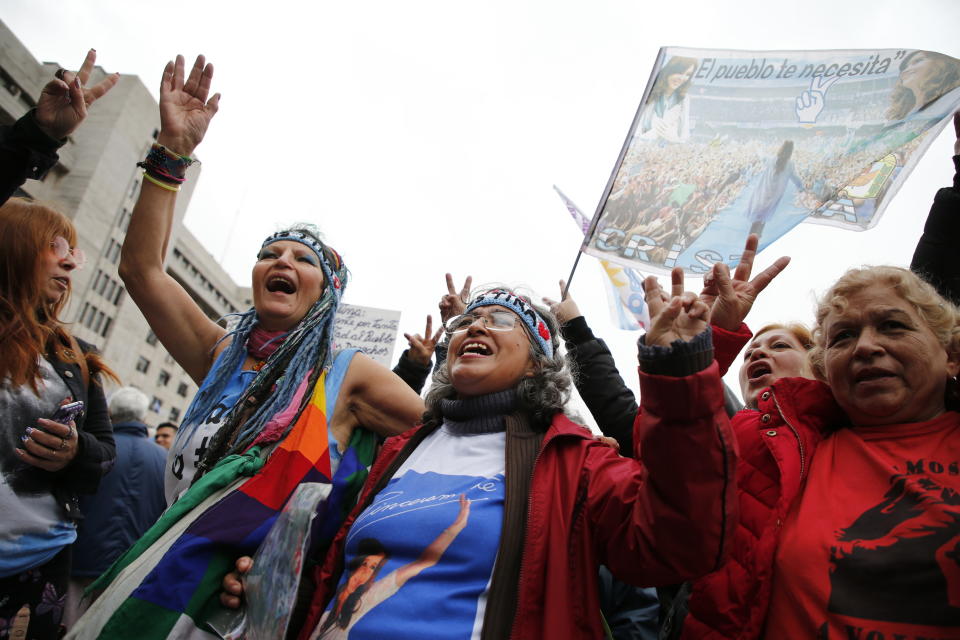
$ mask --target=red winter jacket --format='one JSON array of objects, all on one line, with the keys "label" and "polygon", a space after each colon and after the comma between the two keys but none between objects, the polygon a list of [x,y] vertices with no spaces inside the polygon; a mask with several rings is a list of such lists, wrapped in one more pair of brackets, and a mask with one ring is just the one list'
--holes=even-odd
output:
[{"label": "red winter jacket", "polygon": [[[725,412],[716,362],[707,369],[685,379],[640,374],[643,398],[656,398],[637,419],[635,439],[639,461],[619,456],[613,449],[595,441],[589,432],[558,413],[545,435],[534,468],[527,526],[519,575],[518,603],[510,637],[521,639],[549,638],[553,640],[603,637],[598,596],[598,566],[605,563],[619,579],[642,585],[669,584],[701,575],[721,565],[736,520],[733,472],[736,462],[734,441]],[[388,440],[373,468],[358,503],[337,535],[324,563],[315,575],[317,589],[300,636],[307,639],[317,623],[340,578],[346,533],[354,520],[373,498],[371,489],[418,428]],[[670,401],[678,384],[693,389],[702,403],[681,403]]]},{"label": "red winter jacket", "polygon": [[[742,410],[732,420],[739,447],[740,460],[737,470],[739,517],[729,559],[720,569],[694,582],[689,601],[689,612],[683,624],[681,638],[685,640],[756,639],[762,635],[770,597],[773,568],[781,524],[791,504],[801,491],[817,446],[824,434],[846,423],[846,418],[826,385],[817,381],[800,378],[786,378],[777,381],[758,398],[758,410]],[[696,398],[694,389],[684,391],[686,398]]]}]

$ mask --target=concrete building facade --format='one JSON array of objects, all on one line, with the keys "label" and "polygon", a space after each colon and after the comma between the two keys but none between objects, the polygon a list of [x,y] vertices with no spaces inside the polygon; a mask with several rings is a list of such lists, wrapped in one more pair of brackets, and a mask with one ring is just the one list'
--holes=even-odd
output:
[{"label": "concrete building facade", "polygon": [[[76,336],[96,345],[125,384],[136,386],[152,397],[150,422],[179,421],[198,387],[158,342],[139,310],[126,293],[117,273],[120,251],[140,186],[142,170],[137,168],[159,131],[158,105],[137,76],[123,76],[113,90],[90,109],[87,119],[59,151],[60,161],[42,181],[27,181],[19,195],[47,202],[70,217],[78,231],[78,245],[88,257],[84,269],[74,272],[71,302],[61,318]],[[238,286],[181,222],[203,165],[193,165],[178,199],[173,230],[165,265],[167,270],[187,291],[211,319],[250,307],[250,289]],[[0,124],[11,124],[30,109],[59,65],[37,62],[4,23],[0,23]],[[89,83],[99,82],[106,74],[98,66]]]}]

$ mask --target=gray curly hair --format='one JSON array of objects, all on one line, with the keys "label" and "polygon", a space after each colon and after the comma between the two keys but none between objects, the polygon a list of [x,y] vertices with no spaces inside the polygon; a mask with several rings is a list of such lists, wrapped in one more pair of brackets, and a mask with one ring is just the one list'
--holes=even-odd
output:
[{"label": "gray curly hair", "polygon": [[[528,296],[513,292],[536,310],[548,327],[554,356],[549,357],[542,351],[525,323],[519,323],[524,329],[528,339],[530,356],[535,365],[535,375],[523,378],[516,387],[518,408],[530,416],[534,428],[543,431],[547,429],[556,413],[563,413],[571,394],[572,375],[565,358],[559,352],[559,323],[555,316],[547,309],[533,302]],[[431,386],[425,397],[426,411],[424,415],[424,423],[442,420],[439,401],[446,399],[456,399],[458,395],[450,379],[448,367],[444,363],[434,369]],[[490,287],[475,294],[473,298],[481,297],[492,289],[502,289],[506,287]]]}]

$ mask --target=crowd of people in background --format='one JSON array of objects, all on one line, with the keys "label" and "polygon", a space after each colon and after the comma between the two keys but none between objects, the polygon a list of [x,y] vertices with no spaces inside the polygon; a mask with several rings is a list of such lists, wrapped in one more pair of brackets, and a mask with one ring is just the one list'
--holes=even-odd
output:
[{"label": "crowd of people in background", "polygon": [[[162,71],[159,135],[142,164],[144,178],[123,246],[119,275],[159,340],[200,387],[180,424],[162,423],[150,438],[147,395],[121,383],[92,346],[74,338],[60,317],[83,257],[72,222],[49,206],[10,196],[25,180],[39,178],[57,162],[56,149],[118,81],[115,74],[88,88],[96,54],[91,50],[78,72],[59,69],[33,110],[0,133],[0,503],[0,638],[215,638],[213,626],[225,613],[274,594],[248,590],[256,555],[291,498],[306,484],[324,488],[303,549],[288,548],[295,598],[273,610],[281,635],[305,640],[343,638],[960,638],[960,308],[960,114],[956,115],[955,184],[937,193],[911,265],[851,268],[823,295],[809,328],[794,316],[752,332],[745,322],[755,302],[791,261],[786,256],[754,274],[759,236],[749,234],[738,266],[713,265],[699,293],[685,291],[683,270],[675,269],[667,287],[651,276],[643,283],[652,324],[638,342],[640,398],[627,388],[608,350],[569,295],[540,301],[508,287],[457,288],[450,273],[438,307],[443,327],[434,333],[431,316],[392,372],[356,350],[333,348],[333,321],[350,277],[344,259],[310,224],[294,224],[264,238],[251,271],[253,305],[226,327],[211,320],[163,266],[178,191],[219,105],[211,65],[200,55],[190,69],[179,55]],[[624,177],[611,201],[647,211],[634,229],[676,243],[686,217],[703,216],[703,227],[761,170],[787,172],[808,191],[833,178],[811,169],[803,155],[817,143],[808,140],[728,147],[688,141],[656,178]],[[677,58],[643,126],[671,142],[687,139],[684,110],[693,61]],[[604,435],[594,436],[568,406],[575,388]],[[740,401],[721,380],[740,353]]]}]

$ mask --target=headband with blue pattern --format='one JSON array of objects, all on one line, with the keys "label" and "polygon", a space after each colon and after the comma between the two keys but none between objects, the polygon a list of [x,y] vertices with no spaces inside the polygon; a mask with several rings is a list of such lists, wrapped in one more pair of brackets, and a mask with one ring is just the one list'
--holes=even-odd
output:
[{"label": "headband with blue pattern", "polygon": [[[342,283],[338,275],[342,261],[336,251],[326,246],[308,233],[296,230],[283,230],[268,236],[261,245],[261,249],[276,242],[283,241],[289,241],[301,243],[311,249],[317,256],[320,262],[322,270],[328,282],[333,285],[335,295],[339,299],[342,294]],[[338,264],[331,265],[328,260],[324,249],[329,250]]]},{"label": "headband with blue pattern", "polygon": [[485,292],[470,302],[465,310],[465,314],[481,306],[498,305],[508,308],[523,320],[542,352],[549,358],[553,358],[552,336],[545,321],[528,302],[514,293],[504,289],[493,289]]}]

